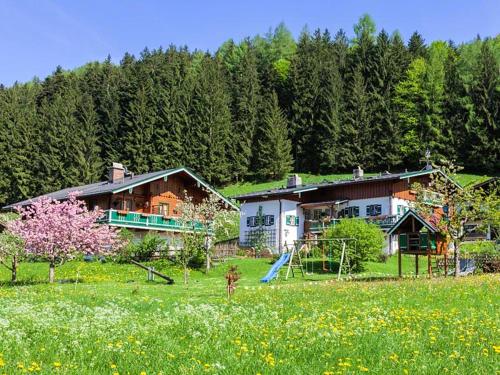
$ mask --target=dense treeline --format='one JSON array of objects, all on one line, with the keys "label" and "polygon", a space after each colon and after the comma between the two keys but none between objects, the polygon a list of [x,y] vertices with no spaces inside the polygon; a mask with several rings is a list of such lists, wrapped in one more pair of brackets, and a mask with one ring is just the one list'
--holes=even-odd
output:
[{"label": "dense treeline", "polygon": [[0,88],[0,205],[69,186],[101,180],[112,161],[121,161],[137,174],[184,164],[191,167],[211,182],[219,185],[235,181],[281,177],[291,170],[315,173],[329,173],[348,170],[357,165],[372,170],[393,170],[418,167],[426,149],[436,158],[454,159],[468,170],[490,172],[499,171],[500,131],[500,37],[475,41],[457,46],[451,42],[435,41],[428,46],[416,31],[406,43],[398,33],[377,32],[369,16],[363,16],[354,28],[355,36],[350,40],[342,30],[332,36],[328,31],[302,32],[296,42],[283,24],[264,37],[260,36],[237,43],[229,39],[214,55],[172,46],[165,50],[144,50],[138,59],[126,53],[118,66],[110,62],[91,63],[70,73],[59,68],[46,79]]}]

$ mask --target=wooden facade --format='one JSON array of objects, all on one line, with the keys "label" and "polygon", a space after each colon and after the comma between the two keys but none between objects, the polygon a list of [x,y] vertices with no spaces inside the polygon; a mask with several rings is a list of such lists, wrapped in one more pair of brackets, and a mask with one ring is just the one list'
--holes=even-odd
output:
[{"label": "wooden facade", "polygon": [[89,208],[99,207],[104,210],[116,210],[120,212],[135,212],[143,214],[152,214],[161,215],[167,217],[178,217],[179,213],[177,207],[182,202],[185,193],[189,196],[193,197],[193,201],[197,203],[201,202],[208,194],[202,189],[189,177],[178,174],[170,176],[166,179],[159,179],[142,185],[136,186],[126,191],[114,194],[106,194],[82,198],[86,201]]},{"label": "wooden facade", "polygon": [[368,178],[358,181],[354,180],[346,183],[333,184],[328,186],[318,186],[317,189],[300,193],[284,193],[277,196],[274,194],[267,195],[263,194],[259,196],[247,198],[244,202],[255,202],[279,199],[283,199],[307,203],[319,202],[322,201],[367,199],[381,197],[388,197],[390,196],[407,200],[412,201],[416,200],[415,192],[411,190],[411,185],[417,182],[427,187],[431,178],[427,175],[423,176],[411,177],[407,179],[391,179],[376,181]]}]

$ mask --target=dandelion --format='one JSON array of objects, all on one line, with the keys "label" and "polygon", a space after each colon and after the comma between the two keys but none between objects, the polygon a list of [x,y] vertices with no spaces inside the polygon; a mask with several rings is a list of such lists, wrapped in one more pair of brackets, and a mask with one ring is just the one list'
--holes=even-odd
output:
[{"label": "dandelion", "polygon": [[60,368],[61,367],[61,363],[56,361],[57,362],[53,362],[53,366],[56,368]]}]

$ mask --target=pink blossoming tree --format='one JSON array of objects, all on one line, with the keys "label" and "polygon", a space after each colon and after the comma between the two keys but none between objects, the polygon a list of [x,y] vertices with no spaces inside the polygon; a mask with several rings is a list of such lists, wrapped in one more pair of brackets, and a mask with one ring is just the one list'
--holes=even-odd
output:
[{"label": "pink blossoming tree", "polygon": [[22,239],[27,253],[46,258],[49,262],[49,282],[54,282],[56,263],[63,263],[78,254],[93,255],[104,255],[113,253],[120,245],[118,234],[115,229],[105,225],[95,223],[103,214],[102,210],[97,209],[89,211],[86,206],[85,202],[76,198],[77,193],[72,193],[67,200],[61,202],[48,198],[42,198],[25,207],[17,207],[20,218],[7,224],[9,230]]}]

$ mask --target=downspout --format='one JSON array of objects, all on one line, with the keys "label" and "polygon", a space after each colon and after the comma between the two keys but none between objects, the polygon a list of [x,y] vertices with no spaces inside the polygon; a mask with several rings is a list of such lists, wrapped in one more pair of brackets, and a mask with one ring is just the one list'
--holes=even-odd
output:
[{"label": "downspout", "polygon": [[278,237],[279,245],[278,247],[280,255],[282,254],[282,203],[280,198],[279,201],[279,226],[278,224],[279,230]]}]

